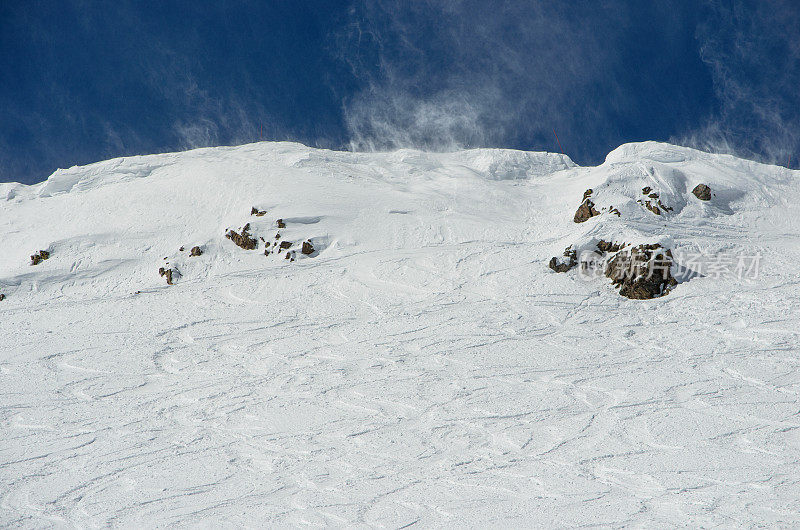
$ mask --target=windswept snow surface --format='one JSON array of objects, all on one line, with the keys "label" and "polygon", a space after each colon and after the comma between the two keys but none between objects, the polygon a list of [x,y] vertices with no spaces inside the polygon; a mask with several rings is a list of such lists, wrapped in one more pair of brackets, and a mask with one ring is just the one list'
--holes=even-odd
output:
[{"label": "windswept snow surface", "polygon": [[[491,149],[435,154],[407,150],[380,154],[337,153],[289,143],[265,143],[114,160],[57,172],[39,185],[0,184],[0,322],[0,523],[4,526],[377,526],[693,526],[800,525],[800,226],[800,172],[648,141],[621,146],[600,167],[580,168],[563,155]],[[706,274],[687,279],[665,297],[647,301],[622,299],[605,278],[584,279],[575,271],[556,275],[546,263],[569,245],[601,240],[653,242],[705,256],[761,256],[757,275]],[[278,217],[287,221],[280,240],[294,241],[297,261],[238,248],[223,235],[250,222],[253,235],[273,241]],[[616,206],[622,216],[603,214],[578,225],[571,220],[587,187],[599,207]],[[673,210],[657,217],[636,202],[645,186],[653,187]],[[167,262],[181,273],[172,287],[156,271]],[[690,193],[702,181],[716,194],[706,204]],[[29,256],[43,248],[51,258],[33,268]],[[302,257],[298,244],[310,238],[317,252]],[[187,257],[193,245],[203,246],[203,256]],[[252,205],[268,212],[264,217],[249,216]]]}]

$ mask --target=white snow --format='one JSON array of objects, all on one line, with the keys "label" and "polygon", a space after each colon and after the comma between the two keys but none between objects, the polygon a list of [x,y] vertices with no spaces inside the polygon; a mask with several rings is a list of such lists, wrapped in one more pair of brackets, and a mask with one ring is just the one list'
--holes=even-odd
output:
[{"label": "white snow", "polygon": [[[332,152],[290,143],[267,143],[120,159],[58,171],[41,185],[0,184],[0,314],[0,525],[28,527],[281,526],[471,527],[676,526],[800,526],[800,186],[800,172],[654,142],[622,145],[600,167],[578,167],[564,155],[488,149],[436,154],[408,150],[375,154]],[[723,256],[761,256],[756,278],[708,274],[683,282],[664,298],[638,302],[620,297],[606,280],[551,272],[546,262],[572,244],[587,248],[599,240],[664,243],[679,252]],[[250,222],[252,233],[272,242],[278,217],[288,222],[280,238],[294,242],[297,260],[240,249],[223,235]],[[571,220],[587,187],[599,209],[615,206],[622,216],[605,213],[578,225]],[[673,209],[657,217],[637,202],[648,185]],[[706,204],[690,194],[697,183],[708,184],[716,195]],[[177,267],[176,285],[167,286],[157,268]],[[30,254],[49,249],[51,259],[30,267]],[[319,253],[302,257],[298,244],[309,238]],[[188,257],[193,245],[203,246],[203,256]],[[264,217],[249,216],[252,206],[268,211]]]}]

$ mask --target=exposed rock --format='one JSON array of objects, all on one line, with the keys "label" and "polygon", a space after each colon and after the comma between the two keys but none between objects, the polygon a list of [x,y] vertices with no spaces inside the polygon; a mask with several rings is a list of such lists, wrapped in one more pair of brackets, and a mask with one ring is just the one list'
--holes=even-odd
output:
[{"label": "exposed rock", "polygon": [[37,265],[43,261],[49,259],[50,255],[48,251],[44,250],[40,250],[31,256],[31,265]]},{"label": "exposed rock", "polygon": [[270,251],[268,248],[265,248],[264,254],[265,256],[269,256],[271,252]]},{"label": "exposed rock", "polygon": [[653,199],[657,199],[659,198],[659,194],[654,192],[648,195],[648,197]]},{"label": "exposed rock", "polygon": [[2,301],[6,298],[5,294],[0,293],[0,301]]},{"label": "exposed rock", "polygon": [[203,252],[199,246],[194,246],[190,251],[190,257],[198,256],[202,256]]},{"label": "exposed rock", "polygon": [[563,257],[552,257],[549,263],[548,267],[557,273],[563,273],[568,271],[577,265],[577,253],[571,246],[566,248],[563,254]]},{"label": "exposed rock", "polygon": [[692,192],[699,200],[708,201],[711,199],[711,191],[710,187],[706,185],[701,183],[696,186],[692,191]]},{"label": "exposed rock", "polygon": [[248,222],[242,229],[241,234],[230,229],[226,234],[226,238],[230,239],[238,246],[246,250],[255,250],[258,241],[249,234],[250,225]]},{"label": "exposed rock", "polygon": [[[594,216],[599,215],[599,212],[595,209],[594,204],[590,199],[586,198],[575,213],[574,218],[574,223],[580,223],[584,222],[590,218]],[[587,190],[588,193],[592,190]]]},{"label": "exposed rock", "polygon": [[585,200],[592,195],[593,191],[592,189],[588,189],[584,192],[583,196],[583,200]]},{"label": "exposed rock", "polygon": [[650,197],[655,196],[656,198],[654,201],[646,200],[648,201],[637,200],[638,203],[646,207],[650,211],[656,215],[661,215],[662,211],[673,211],[673,208],[668,206],[664,205],[661,200],[657,198],[658,195],[654,193],[649,196]]},{"label": "exposed rock", "polygon": [[276,233],[275,238],[277,240],[279,240],[281,236],[280,237],[280,233]]},{"label": "exposed rock", "polygon": [[661,215],[661,212],[659,208],[654,204],[650,202],[652,201],[646,201],[645,203],[645,207],[652,212],[657,215]]},{"label": "exposed rock", "polygon": [[162,267],[158,269],[158,271],[159,275],[163,277],[165,275],[166,271],[164,267]]},{"label": "exposed rock", "polygon": [[310,241],[304,241],[302,244],[301,253],[305,255],[309,255],[313,253],[315,250],[313,246]]},{"label": "exposed rock", "polygon": [[267,212],[265,211],[259,210],[255,207],[252,207],[251,210],[251,215],[256,215],[254,216],[260,217],[264,216]]},{"label": "exposed rock", "polygon": [[599,251],[606,253],[613,253],[617,252],[626,246],[625,243],[616,243],[600,240],[596,245]]},{"label": "exposed rock", "polygon": [[649,194],[652,190],[652,188],[648,186],[642,188],[642,194],[646,195]]},{"label": "exposed rock", "polygon": [[614,214],[619,217],[621,217],[621,214],[619,210],[612,206],[609,209],[609,213]]},{"label": "exposed rock", "polygon": [[290,248],[293,244],[292,242],[288,241],[282,241],[280,244],[280,249],[286,249]]},{"label": "exposed rock", "polygon": [[182,245],[179,249],[180,252],[183,252],[184,251],[184,247]]},{"label": "exposed rock", "polygon": [[167,285],[173,285],[173,269],[167,269],[165,273]]},{"label": "exposed rock", "polygon": [[286,226],[285,221],[284,223],[283,219],[277,219],[276,223],[278,228],[285,228]]},{"label": "exposed rock", "polygon": [[665,250],[657,244],[637,246],[627,250],[618,251],[606,264],[604,274],[611,279],[615,287],[620,289],[619,294],[628,298],[640,300],[655,298],[666,295],[677,283],[671,273],[672,257],[670,250]]}]

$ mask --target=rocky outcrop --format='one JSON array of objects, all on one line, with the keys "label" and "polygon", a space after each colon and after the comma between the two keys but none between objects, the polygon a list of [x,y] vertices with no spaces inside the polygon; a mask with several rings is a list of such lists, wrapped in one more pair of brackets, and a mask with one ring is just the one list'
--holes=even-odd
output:
[{"label": "rocky outcrop", "polygon": [[582,223],[592,217],[600,214],[600,212],[595,209],[595,204],[591,201],[590,197],[593,193],[593,189],[589,189],[584,192],[583,201],[576,212],[573,219],[575,223]]},{"label": "rocky outcrop", "polygon": [[631,299],[642,300],[655,298],[666,295],[677,283],[671,273],[672,259],[672,251],[663,249],[660,244],[645,244],[618,251],[607,261],[604,272],[605,276],[611,279],[614,286],[619,288],[619,294]]},{"label": "rocky outcrop", "polygon": [[49,251],[44,250],[40,250],[30,257],[32,266],[40,264],[43,261],[49,259],[50,255]]},{"label": "rocky outcrop", "polygon": [[701,183],[696,186],[692,191],[692,192],[699,200],[708,201],[711,199],[711,191],[710,187],[706,185]]},{"label": "rocky outcrop", "polygon": [[172,269],[166,269],[162,267],[158,271],[160,276],[165,277],[168,285],[173,285],[173,275],[175,271]]},{"label": "rocky outcrop", "polygon": [[191,248],[190,253],[190,257],[201,256],[203,253],[202,249],[198,246],[195,246]]},{"label": "rocky outcrop", "polygon": [[596,244],[597,248],[600,252],[604,254],[617,252],[626,246],[625,243],[615,243],[607,241],[601,240]]},{"label": "rocky outcrop", "polygon": [[665,212],[673,211],[673,208],[663,204],[659,197],[659,194],[653,191],[651,187],[644,187],[641,194],[646,195],[646,199],[637,199],[637,202],[656,215],[661,215],[662,211]]},{"label": "rocky outcrop", "polygon": [[6,298],[5,294],[0,293],[0,301],[2,301]]},{"label": "rocky outcrop", "polygon": [[301,253],[305,255],[309,255],[313,253],[315,250],[313,246],[310,241],[304,241],[302,244]]},{"label": "rocky outcrop", "polygon": [[279,246],[280,250],[282,250],[290,248],[293,244],[292,242],[288,241],[282,241]]},{"label": "rocky outcrop", "polygon": [[266,210],[260,210],[255,207],[251,207],[251,216],[261,217],[263,216],[267,213]]},{"label": "rocky outcrop", "polygon": [[566,248],[562,256],[558,258],[558,256],[551,258],[548,267],[557,273],[566,273],[577,265],[577,253],[571,246]]},{"label": "rocky outcrop", "polygon": [[285,228],[286,226],[286,225],[283,219],[277,219],[276,222],[278,228]]},{"label": "rocky outcrop", "polygon": [[248,222],[242,229],[241,233],[238,233],[233,230],[229,230],[226,234],[226,237],[232,241],[238,246],[246,250],[254,250],[257,245],[257,239],[253,238],[249,232],[250,225]]}]

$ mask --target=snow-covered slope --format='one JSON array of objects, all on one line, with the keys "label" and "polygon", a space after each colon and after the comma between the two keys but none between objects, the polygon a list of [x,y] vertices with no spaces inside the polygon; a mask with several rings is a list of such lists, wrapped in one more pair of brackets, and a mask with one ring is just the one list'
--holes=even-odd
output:
[{"label": "snow-covered slope", "polygon": [[[580,168],[564,155],[486,149],[434,154],[408,150],[381,154],[340,153],[282,142],[119,159],[57,172],[39,185],[0,184],[0,326],[0,524],[25,526],[291,525],[440,526],[715,525],[800,524],[799,372],[800,174],[790,170],[648,141],[621,146],[599,167]],[[568,246],[589,251],[599,241],[661,244],[673,251],[679,285],[664,297],[636,301],[621,297],[606,277],[589,277],[579,268],[558,275],[546,266]],[[248,252],[224,235],[249,223],[259,248]],[[600,214],[580,224],[572,220],[587,188]],[[293,262],[271,245],[276,235],[292,244]],[[701,182],[712,189],[711,201],[699,201],[691,192]],[[659,195],[659,216],[646,207],[646,187]],[[46,249],[50,258],[31,267],[30,255]],[[175,270],[174,285],[167,285],[158,268]],[[300,253],[303,240],[314,246],[311,256]]]}]

